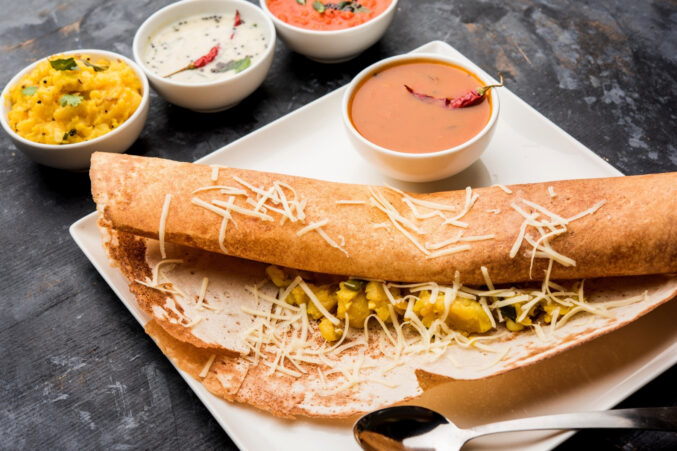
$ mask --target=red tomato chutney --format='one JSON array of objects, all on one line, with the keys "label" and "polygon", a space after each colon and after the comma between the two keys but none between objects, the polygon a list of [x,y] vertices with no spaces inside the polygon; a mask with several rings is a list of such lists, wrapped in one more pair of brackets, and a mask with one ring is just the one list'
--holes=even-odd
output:
[{"label": "red tomato chutney", "polygon": [[287,24],[306,29],[317,30],[339,30],[354,27],[370,20],[384,12],[393,0],[362,0],[347,2],[342,2],[331,0],[318,1],[314,0],[305,0],[300,3],[296,0],[267,0],[267,7],[272,14]]},{"label": "red tomato chutney", "polygon": [[443,102],[426,100],[408,90],[437,98],[456,98],[485,85],[478,77],[462,68],[449,64],[422,59],[393,64],[381,69],[367,77],[356,89],[348,106],[349,116],[356,130],[369,141],[387,149],[408,153],[427,153],[449,149],[472,139],[487,125],[492,112],[491,91],[486,94],[486,99],[477,105],[455,109],[445,108]]}]

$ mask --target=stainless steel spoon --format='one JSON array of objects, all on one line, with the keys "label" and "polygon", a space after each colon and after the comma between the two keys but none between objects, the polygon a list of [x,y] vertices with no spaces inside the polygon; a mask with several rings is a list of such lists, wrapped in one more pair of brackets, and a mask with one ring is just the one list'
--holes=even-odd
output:
[{"label": "stainless steel spoon", "polygon": [[362,448],[369,451],[398,450],[411,450],[444,451],[459,450],[467,441],[480,436],[503,432],[543,430],[618,428],[677,431],[677,407],[622,409],[603,411],[552,415],[512,420],[488,424],[466,429],[459,428],[441,414],[423,407],[413,406],[398,406],[377,410],[362,417],[354,424],[353,431],[356,439]]}]

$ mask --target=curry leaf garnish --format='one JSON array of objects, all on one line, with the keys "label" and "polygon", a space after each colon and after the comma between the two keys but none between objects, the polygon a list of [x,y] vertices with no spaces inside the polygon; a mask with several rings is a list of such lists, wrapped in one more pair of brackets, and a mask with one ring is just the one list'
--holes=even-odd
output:
[{"label": "curry leaf garnish", "polygon": [[66,105],[74,107],[76,107],[80,104],[83,99],[83,97],[79,95],[75,94],[65,94],[61,96],[59,100],[62,107],[66,106]]},{"label": "curry leaf garnish", "polygon": [[93,68],[93,69],[95,72],[99,72],[104,71],[108,69],[108,66],[100,66],[96,65],[84,60],[82,60],[83,64],[86,66]]},{"label": "curry leaf garnish", "polygon": [[296,0],[296,4],[297,3],[301,5],[305,5],[306,4],[306,0]]},{"label": "curry leaf garnish", "polygon": [[30,96],[34,95],[37,91],[37,87],[35,86],[28,86],[24,88],[21,91],[23,95]]},{"label": "curry leaf garnish", "polygon": [[58,59],[49,61],[51,66],[56,70],[64,71],[65,70],[76,70],[78,66],[74,58],[73,57],[65,59]]},{"label": "curry leaf garnish", "polygon": [[325,12],[325,5],[321,2],[317,0],[313,2],[313,9],[314,9],[319,13],[321,14]]},{"label": "curry leaf garnish", "polygon": [[211,72],[216,73],[221,73],[233,70],[238,73],[248,68],[251,64],[251,56],[246,56],[245,58],[238,60],[231,60],[226,63],[220,62],[216,64],[214,68],[211,69]]},{"label": "curry leaf garnish", "polygon": [[328,3],[323,6],[327,9],[332,9],[340,11],[350,12],[355,13],[370,13],[370,10],[362,5],[357,1],[343,1],[336,3]]}]

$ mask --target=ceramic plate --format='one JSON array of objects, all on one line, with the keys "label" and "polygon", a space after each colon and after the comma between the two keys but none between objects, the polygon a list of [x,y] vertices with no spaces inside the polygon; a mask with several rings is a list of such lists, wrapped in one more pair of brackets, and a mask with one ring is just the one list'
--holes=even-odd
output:
[{"label": "ceramic plate", "polygon": [[[459,175],[443,181],[423,184],[402,183],[382,176],[366,163],[351,146],[342,123],[340,107],[343,87],[237,141],[202,158],[198,162],[285,173],[335,181],[368,184],[389,184],[410,191],[459,189],[469,185],[473,187],[564,179],[615,176],[622,174],[506,89],[501,90],[501,113],[492,142],[480,160]],[[428,392],[416,403],[437,409],[462,427],[493,421],[543,414],[608,409],[677,362],[677,331],[671,319],[677,317],[677,302],[670,302],[624,328],[538,364],[485,380],[447,383]],[[210,394],[200,383],[178,369],[182,376],[237,445],[243,450],[343,450],[358,449],[351,432],[352,420],[317,421],[302,419],[294,421],[282,420],[248,407],[228,403]],[[73,224],[70,230],[75,241],[142,326],[148,321],[128,290],[126,281],[118,271],[110,267],[102,248],[96,224],[96,214],[92,213]],[[471,442],[470,449],[549,449],[563,441],[570,433],[514,433]],[[447,44],[436,40],[421,47],[415,52],[434,52],[471,62]]]}]

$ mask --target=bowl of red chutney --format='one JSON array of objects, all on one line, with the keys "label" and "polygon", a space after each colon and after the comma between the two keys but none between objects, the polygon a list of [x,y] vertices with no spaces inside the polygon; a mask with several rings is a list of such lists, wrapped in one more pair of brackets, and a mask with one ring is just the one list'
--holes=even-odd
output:
[{"label": "bowl of red chutney", "polygon": [[290,49],[313,60],[326,63],[337,63],[352,59],[381,39],[392,21],[396,10],[398,0],[361,0],[351,1],[313,0],[260,0],[261,7],[273,22],[279,36]]}]

